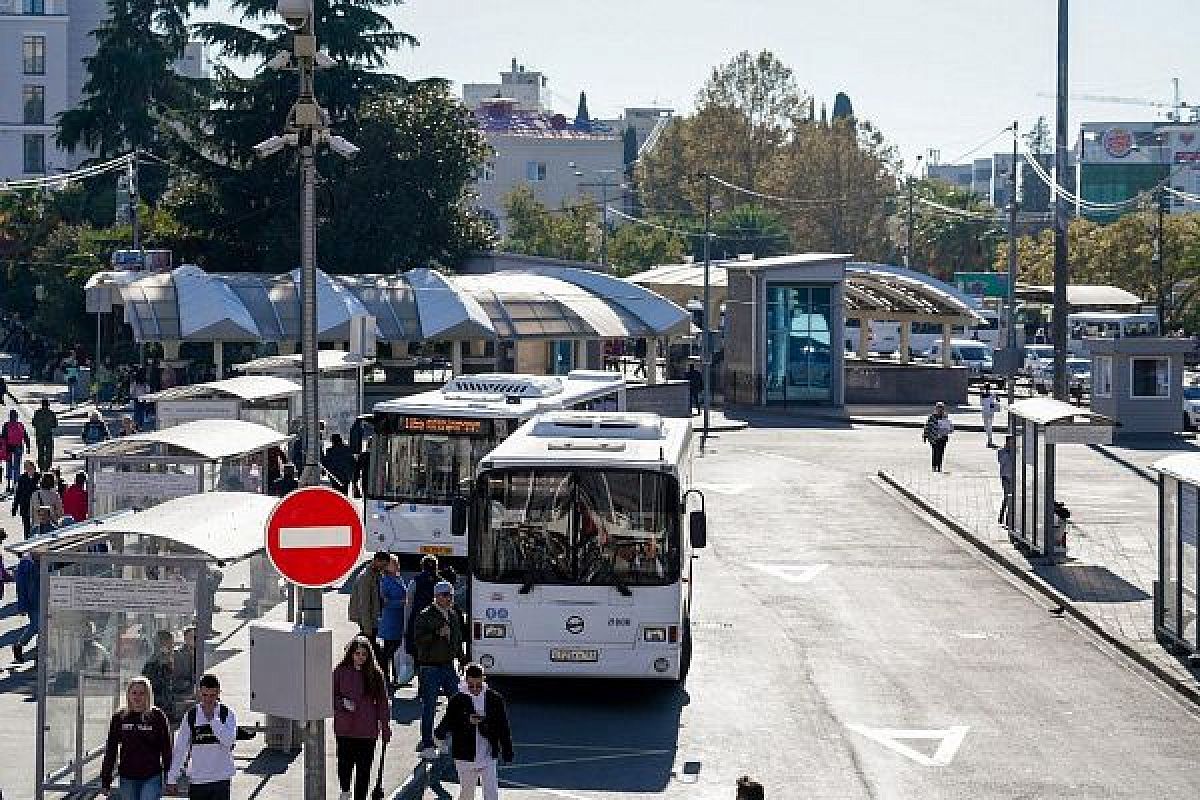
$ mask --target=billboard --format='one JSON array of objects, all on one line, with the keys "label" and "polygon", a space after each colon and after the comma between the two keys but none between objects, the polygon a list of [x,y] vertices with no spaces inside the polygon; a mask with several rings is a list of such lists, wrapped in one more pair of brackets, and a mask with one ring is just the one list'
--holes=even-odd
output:
[{"label": "billboard", "polygon": [[1008,277],[1006,273],[988,272],[954,272],[954,283],[961,292],[971,296],[977,297],[1006,298],[1008,293]]}]

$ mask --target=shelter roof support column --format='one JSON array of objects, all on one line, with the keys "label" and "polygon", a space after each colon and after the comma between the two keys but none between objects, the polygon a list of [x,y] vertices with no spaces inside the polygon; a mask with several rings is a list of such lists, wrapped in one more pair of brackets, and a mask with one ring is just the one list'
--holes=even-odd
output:
[{"label": "shelter roof support column", "polygon": [[900,360],[902,364],[907,364],[911,363],[911,323],[907,321],[901,321],[900,326],[899,346],[900,354]]},{"label": "shelter roof support column", "polygon": [[942,363],[943,367],[950,367],[953,363],[951,343],[952,337],[952,325],[948,320],[942,323],[942,341],[941,345],[942,353]]},{"label": "shelter roof support column", "polygon": [[463,342],[458,340],[453,340],[451,343],[451,374],[456,377],[463,374]]}]

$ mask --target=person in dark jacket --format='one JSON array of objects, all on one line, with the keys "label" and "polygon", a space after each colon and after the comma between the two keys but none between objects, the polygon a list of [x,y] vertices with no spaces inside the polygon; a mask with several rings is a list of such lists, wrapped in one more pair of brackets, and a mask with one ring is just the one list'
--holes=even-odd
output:
[{"label": "person in dark jacket", "polygon": [[406,621],[405,630],[405,643],[406,651],[412,656],[416,657],[416,647],[413,639],[414,629],[414,622],[417,615],[431,604],[434,598],[434,586],[440,581],[438,559],[433,555],[424,555],[420,563],[420,571],[413,579],[409,588],[411,597],[409,617]]},{"label": "person in dark jacket", "polygon": [[418,691],[422,704],[420,749],[425,757],[429,756],[434,744],[432,735],[438,699],[441,694],[451,697],[458,691],[458,675],[454,668],[454,660],[461,651],[464,632],[462,622],[453,609],[453,588],[448,582],[440,581],[434,586],[434,601],[417,615],[414,622],[415,661],[419,679]]},{"label": "person in dark jacket", "polygon": [[457,771],[461,790],[458,800],[470,800],[474,797],[476,783],[482,784],[484,800],[496,800],[498,796],[497,761],[512,762],[514,757],[511,731],[504,698],[486,684],[483,668],[479,664],[471,663],[466,666],[459,693],[450,699],[444,717],[435,729],[435,735],[440,741],[449,733],[452,738],[451,751]]},{"label": "person in dark jacket", "polygon": [[49,399],[43,398],[41,402],[41,407],[33,414],[32,423],[35,433],[38,467],[42,470],[48,470],[52,466],[54,451],[54,432],[59,423],[56,414],[49,408]]},{"label": "person in dark jacket", "polygon": [[385,748],[391,737],[390,720],[390,703],[385,678],[375,658],[374,649],[364,636],[356,636],[347,648],[342,660],[333,672],[332,683],[337,770],[341,791],[340,800],[350,800],[351,779],[354,783],[353,800],[366,800],[369,788],[376,741],[382,737]]},{"label": "person in dark jacket", "polygon": [[27,459],[24,464],[24,471],[17,480],[13,500],[11,512],[14,516],[19,513],[22,523],[25,538],[30,537],[32,522],[32,497],[39,487],[40,478],[37,468],[33,461]]},{"label": "person in dark jacket", "polygon": [[22,556],[17,566],[15,579],[18,612],[26,614],[29,621],[18,635],[17,640],[13,645],[14,658],[19,663],[24,660],[24,648],[39,631],[40,605],[40,551],[30,550]]},{"label": "person in dark jacket", "polygon": [[398,676],[394,664],[394,658],[404,641],[405,612],[407,596],[407,590],[404,582],[399,573],[399,562],[396,556],[392,555],[384,572],[380,577],[380,592],[382,605],[377,633],[383,641],[381,670],[388,681],[389,690],[399,688]]},{"label": "person in dark jacket", "polygon": [[92,445],[111,438],[109,430],[98,412],[92,411],[81,429],[81,440],[87,445]]},{"label": "person in dark jacket", "polygon": [[174,635],[170,630],[160,629],[155,636],[156,645],[155,652],[142,668],[141,673],[149,680],[153,695],[161,708],[173,724],[177,724],[182,717],[182,710],[176,696],[177,681],[174,673],[175,663],[174,648],[175,644]]},{"label": "person in dark jacket", "polygon": [[326,450],[322,460],[322,465],[330,475],[335,488],[344,494],[348,494],[355,469],[355,459],[353,451],[345,444],[341,434],[335,433],[331,436],[330,445]]},{"label": "person in dark jacket", "polygon": [[158,800],[162,795],[164,774],[170,765],[172,753],[172,738],[168,720],[163,711],[155,706],[153,693],[149,680],[140,676],[132,679],[127,686],[125,706],[117,711],[111,719],[101,771],[101,789],[106,794],[111,792],[114,768],[120,779],[120,797],[124,800]]},{"label": "person in dark jacket", "polygon": [[702,396],[704,385],[703,377],[696,367],[694,363],[690,363],[685,374],[685,378],[688,384],[689,396],[689,405],[699,414],[702,410]]}]

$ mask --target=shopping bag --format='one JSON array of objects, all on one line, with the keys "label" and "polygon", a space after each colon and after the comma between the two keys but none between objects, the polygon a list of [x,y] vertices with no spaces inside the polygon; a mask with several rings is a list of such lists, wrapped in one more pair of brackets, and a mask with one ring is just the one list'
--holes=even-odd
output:
[{"label": "shopping bag", "polygon": [[411,683],[415,673],[415,668],[412,656],[401,649],[394,655],[394,672],[396,683],[403,685]]}]

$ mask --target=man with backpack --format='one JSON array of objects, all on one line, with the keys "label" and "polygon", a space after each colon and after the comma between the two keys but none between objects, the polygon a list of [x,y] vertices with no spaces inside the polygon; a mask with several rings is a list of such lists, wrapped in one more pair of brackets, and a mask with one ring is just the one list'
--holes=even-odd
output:
[{"label": "man with backpack", "polygon": [[201,677],[197,692],[199,701],[185,714],[176,736],[171,765],[167,775],[166,793],[174,796],[181,773],[186,770],[188,778],[188,797],[194,800],[229,800],[231,780],[236,771],[232,751],[237,739],[237,727],[235,713],[219,701],[221,684],[215,675],[208,673]]},{"label": "man with backpack", "polygon": [[5,476],[7,487],[6,491],[11,493],[14,482],[20,473],[25,449],[30,447],[30,439],[24,425],[19,421],[17,410],[10,410],[9,419],[0,429],[0,438],[3,442],[6,455],[6,465]]}]

